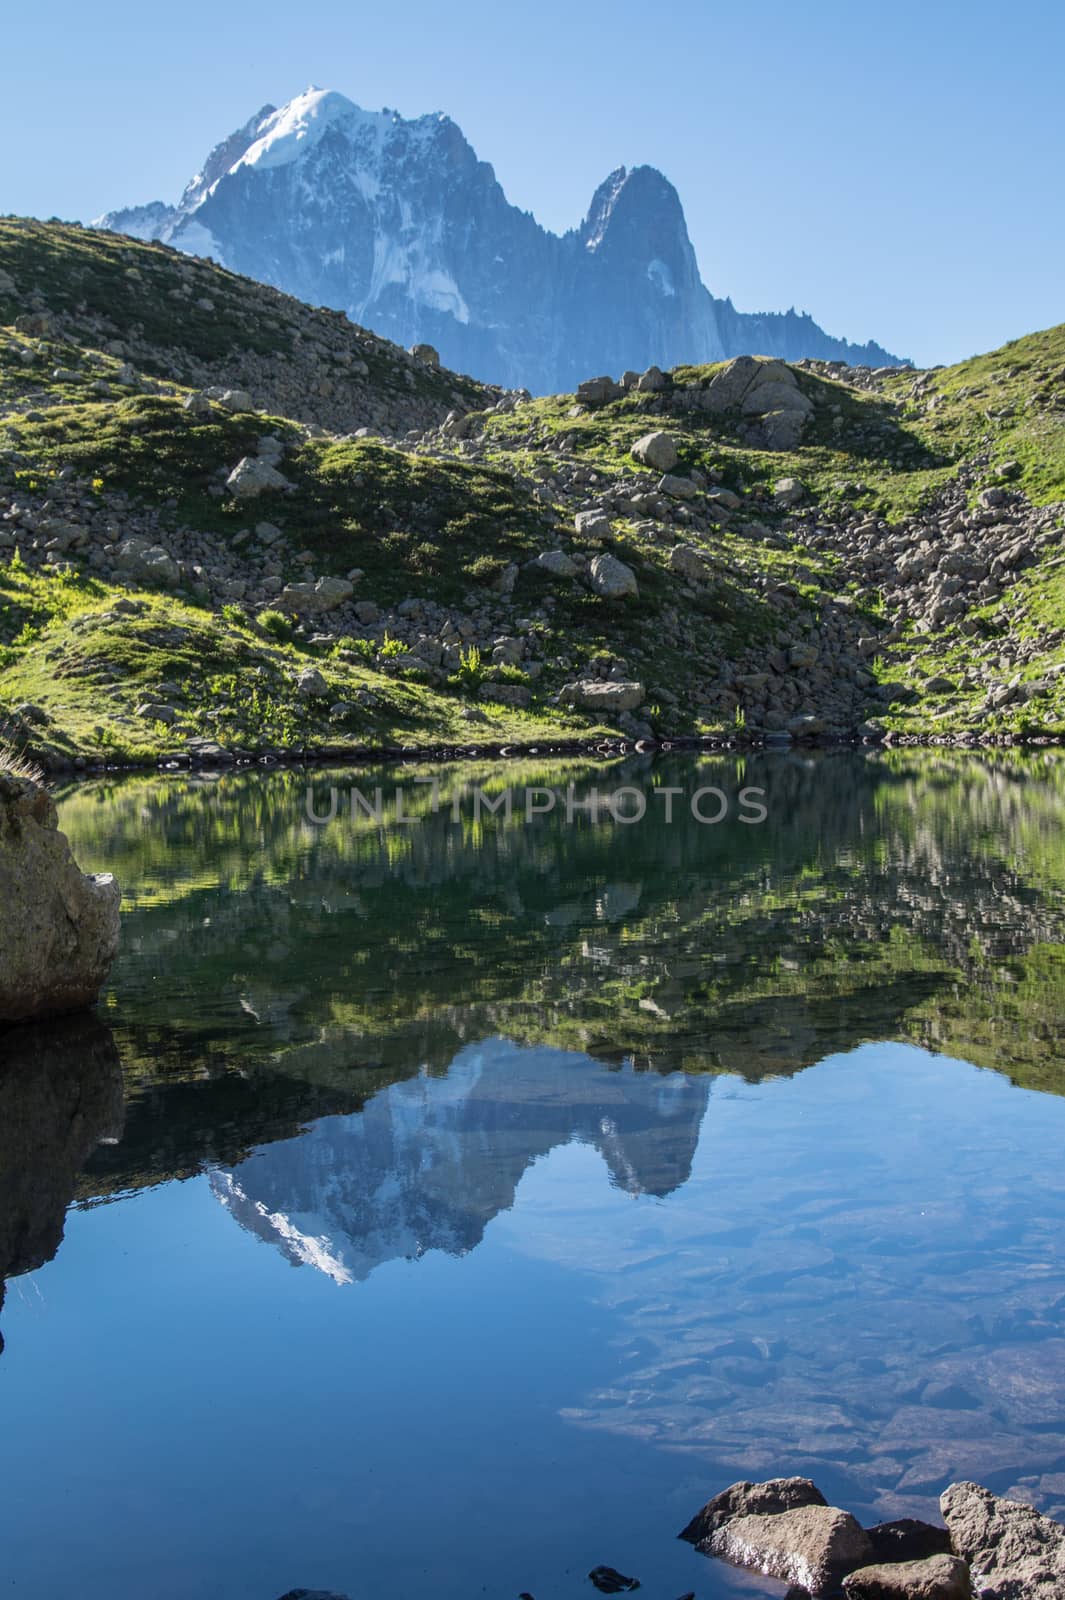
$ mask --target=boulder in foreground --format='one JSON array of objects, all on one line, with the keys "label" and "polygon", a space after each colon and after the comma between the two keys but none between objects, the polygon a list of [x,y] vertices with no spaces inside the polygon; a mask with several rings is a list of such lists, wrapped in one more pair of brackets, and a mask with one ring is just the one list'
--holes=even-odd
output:
[{"label": "boulder in foreground", "polygon": [[811,1504],[769,1515],[760,1514],[735,1517],[714,1531],[704,1549],[728,1561],[796,1585],[815,1595],[837,1588],[844,1575],[870,1560],[873,1551],[867,1535],[852,1515],[836,1507]]},{"label": "boulder in foreground", "polygon": [[50,795],[34,781],[0,770],[0,1022],[18,1021],[79,1010],[94,1003],[118,950],[120,889],[112,875],[86,876],[78,870],[65,835],[58,831],[56,810]]},{"label": "boulder in foreground", "polygon": [[922,1560],[898,1563],[889,1563],[861,1568],[844,1578],[843,1589],[848,1600],[970,1600],[971,1591],[969,1567],[966,1562],[952,1555],[938,1554]]},{"label": "boulder in foreground", "polygon": [[827,1502],[819,1489],[807,1478],[795,1476],[758,1483],[740,1480],[710,1499],[692,1519],[678,1537],[708,1551],[710,1538],[717,1530],[735,1518],[756,1515],[774,1515],[806,1506],[825,1506]]},{"label": "boulder in foreground", "polygon": [[1007,1500],[972,1482],[959,1482],[948,1487],[939,1502],[955,1551],[971,1565],[974,1591],[984,1600],[1061,1600],[1065,1593],[1065,1527],[1024,1504]]}]

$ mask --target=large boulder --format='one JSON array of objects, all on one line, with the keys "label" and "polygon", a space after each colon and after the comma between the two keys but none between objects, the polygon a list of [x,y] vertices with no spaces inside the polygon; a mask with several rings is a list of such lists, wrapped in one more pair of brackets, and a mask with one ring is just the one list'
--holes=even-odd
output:
[{"label": "large boulder", "polygon": [[643,465],[663,473],[669,473],[676,464],[678,459],[677,445],[671,435],[660,430],[643,436],[635,442],[631,448],[631,455]]},{"label": "large boulder", "polygon": [[971,1592],[970,1571],[965,1561],[949,1554],[937,1554],[922,1560],[892,1564],[873,1565],[858,1569],[843,1580],[843,1590],[848,1600],[970,1600]]},{"label": "large boulder", "polygon": [[595,407],[607,404],[623,396],[624,390],[611,376],[600,376],[582,381],[578,386],[575,397],[579,404]]},{"label": "large boulder", "polygon": [[699,405],[712,413],[739,412],[744,419],[753,419],[746,425],[749,442],[771,449],[792,449],[798,444],[805,424],[814,409],[811,401],[803,392],[792,369],[781,361],[744,356],[726,362],[699,396]]},{"label": "large boulder", "polygon": [[609,553],[603,553],[596,556],[590,564],[589,575],[592,588],[600,596],[607,599],[616,599],[638,594],[638,584],[634,573],[631,568]]},{"label": "large boulder", "polygon": [[773,1515],[745,1515],[728,1521],[710,1536],[706,1552],[800,1587],[815,1595],[838,1588],[843,1576],[869,1561],[872,1551],[866,1534],[854,1517],[839,1508],[810,1504]]},{"label": "large boulder", "polygon": [[744,1480],[733,1484],[710,1499],[691,1520],[678,1537],[700,1548],[706,1547],[712,1535],[734,1518],[754,1515],[777,1515],[785,1511],[811,1505],[824,1507],[827,1503],[821,1491],[808,1478],[793,1476],[756,1483]]},{"label": "large boulder", "polygon": [[964,1481],[951,1485],[941,1497],[940,1506],[955,1552],[971,1565],[974,1587],[981,1600],[1060,1600],[1065,1593],[1065,1527],[1024,1504],[1001,1498],[975,1483]]},{"label": "large boulder", "polygon": [[112,875],[86,876],[78,870],[65,835],[58,831],[57,811],[47,791],[29,779],[0,772],[0,1023],[75,1011],[94,1003],[118,950],[120,889]]}]

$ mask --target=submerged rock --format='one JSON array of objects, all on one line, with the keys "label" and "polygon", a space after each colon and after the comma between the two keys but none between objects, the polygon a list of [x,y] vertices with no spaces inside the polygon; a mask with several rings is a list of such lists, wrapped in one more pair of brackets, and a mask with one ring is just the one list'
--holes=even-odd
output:
[{"label": "submerged rock", "polygon": [[78,870],[65,835],[58,831],[56,809],[50,795],[34,781],[0,772],[0,1023],[75,1011],[94,1003],[118,950],[120,889],[112,875],[84,875]]},{"label": "submerged rock", "polygon": [[1027,1505],[1001,1498],[973,1482],[951,1484],[939,1501],[954,1549],[972,1568],[973,1587],[983,1600],[1060,1600],[1065,1593],[1065,1527]]},{"label": "submerged rock", "polygon": [[587,1577],[599,1591],[606,1594],[614,1594],[633,1591],[640,1588],[640,1582],[637,1578],[625,1576],[612,1567],[600,1565],[592,1569]]}]

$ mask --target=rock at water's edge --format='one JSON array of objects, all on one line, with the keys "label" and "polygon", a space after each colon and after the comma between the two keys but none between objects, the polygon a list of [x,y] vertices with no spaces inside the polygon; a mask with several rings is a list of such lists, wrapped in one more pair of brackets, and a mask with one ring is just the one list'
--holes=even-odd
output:
[{"label": "rock at water's edge", "polygon": [[119,944],[120,889],[112,875],[86,876],[78,870],[65,835],[58,831],[56,808],[47,792],[31,780],[0,772],[0,1022],[20,1021],[78,1010],[94,1003],[115,957]]},{"label": "rock at water's edge", "polygon": [[828,1502],[810,1479],[802,1477],[775,1478],[761,1483],[738,1481],[710,1499],[692,1519],[678,1537],[701,1548],[718,1529],[737,1517],[756,1515],[773,1515],[805,1506],[825,1506]]},{"label": "rock at water's edge", "polygon": [[847,1600],[970,1600],[971,1591],[970,1572],[967,1563],[955,1556],[940,1553],[922,1560],[898,1563],[887,1563],[861,1568],[844,1579],[843,1587]]},{"label": "rock at water's edge", "polygon": [[979,1485],[966,1481],[951,1485],[941,1497],[940,1506],[956,1553],[967,1560],[972,1570],[974,1588],[983,1600],[1060,1600],[1065,1593],[1065,1527],[1028,1506],[999,1497]]},{"label": "rock at water's edge", "polygon": [[845,1574],[870,1561],[871,1548],[867,1535],[853,1516],[838,1508],[813,1504],[771,1515],[750,1515],[734,1518],[712,1533],[706,1551],[739,1565],[800,1586],[815,1595],[836,1588]]}]

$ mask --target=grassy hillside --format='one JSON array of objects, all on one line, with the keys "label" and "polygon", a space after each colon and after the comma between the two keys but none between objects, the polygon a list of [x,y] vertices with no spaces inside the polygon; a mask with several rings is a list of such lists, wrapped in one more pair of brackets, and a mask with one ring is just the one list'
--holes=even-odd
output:
[{"label": "grassy hillside", "polygon": [[[686,367],[608,392],[530,401],[446,372],[329,313],[162,247],[72,227],[0,219],[0,719],[9,741],[54,759],[146,760],[215,744],[240,750],[539,741],[614,730],[624,736],[1060,738],[1065,728],[1065,326],[1020,340],[991,355],[927,373],[771,363]],[[668,435],[667,473],[631,452],[651,433]],[[311,694],[299,679],[311,670],[325,681]]]}]

